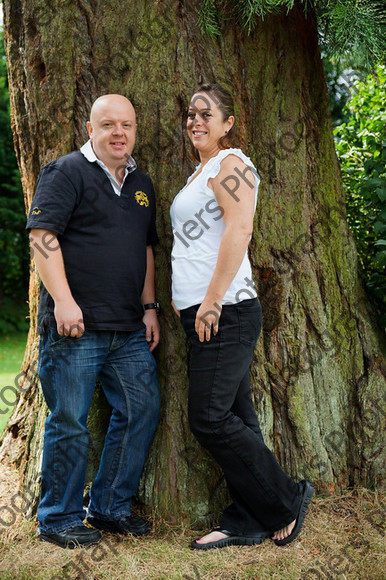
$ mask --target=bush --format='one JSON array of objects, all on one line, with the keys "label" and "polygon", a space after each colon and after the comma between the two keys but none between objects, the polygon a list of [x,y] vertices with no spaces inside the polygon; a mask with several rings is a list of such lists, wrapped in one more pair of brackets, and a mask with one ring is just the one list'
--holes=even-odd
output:
[{"label": "bush", "polygon": [[386,67],[378,65],[364,81],[356,81],[352,88],[352,95],[345,107],[344,112],[349,115],[348,120],[336,128],[334,132],[337,140],[336,147],[341,164],[348,211],[348,222],[355,239],[368,292],[380,317],[381,326],[386,327],[386,313],[385,309],[386,297],[386,95],[384,89],[386,82]]},{"label": "bush", "polygon": [[25,212],[22,188],[14,150],[10,119],[8,86],[2,34],[0,31],[0,278],[2,282],[0,289],[0,334],[24,329],[26,325],[25,319],[29,269],[28,237],[25,230]]}]

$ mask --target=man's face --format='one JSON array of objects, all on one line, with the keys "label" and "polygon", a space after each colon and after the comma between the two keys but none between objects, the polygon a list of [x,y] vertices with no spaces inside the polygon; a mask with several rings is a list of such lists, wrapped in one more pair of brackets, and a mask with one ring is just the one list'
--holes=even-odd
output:
[{"label": "man's face", "polygon": [[94,104],[91,113],[90,120],[87,124],[87,129],[89,134],[93,149],[97,157],[110,169],[114,170],[125,162],[131,154],[135,145],[136,127],[136,120],[134,108],[130,102],[125,97],[118,95],[107,95],[97,100]]}]

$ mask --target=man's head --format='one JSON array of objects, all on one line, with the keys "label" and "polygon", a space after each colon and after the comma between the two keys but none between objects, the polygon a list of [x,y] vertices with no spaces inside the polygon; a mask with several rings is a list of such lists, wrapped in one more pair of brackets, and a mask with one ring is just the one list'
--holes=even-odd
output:
[{"label": "man's head", "polygon": [[90,121],[87,122],[87,129],[89,134],[93,149],[97,157],[106,165],[109,170],[113,172],[124,163],[131,154],[135,145],[136,127],[136,117],[134,108],[130,101],[124,96],[116,94],[109,94],[99,97],[93,104],[90,115]]}]

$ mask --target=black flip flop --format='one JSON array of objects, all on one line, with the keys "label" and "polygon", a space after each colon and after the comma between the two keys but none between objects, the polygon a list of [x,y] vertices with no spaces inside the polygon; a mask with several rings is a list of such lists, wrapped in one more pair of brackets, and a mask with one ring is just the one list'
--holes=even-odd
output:
[{"label": "black flip flop", "polygon": [[290,535],[285,538],[281,540],[274,540],[275,544],[279,546],[283,546],[288,544],[296,538],[299,534],[302,528],[305,518],[307,510],[314,492],[314,489],[310,482],[303,480],[299,483],[303,485],[303,495],[295,525]]},{"label": "black flip flop", "polygon": [[213,528],[209,533],[216,531],[226,534],[228,537],[220,540],[203,544],[198,543],[197,540],[192,541],[190,545],[195,549],[206,550],[216,548],[221,548],[234,545],[244,546],[248,546],[257,545],[262,543],[264,539],[271,535],[271,532],[265,532],[259,533],[253,536],[247,536],[235,535],[231,532],[220,528]]}]

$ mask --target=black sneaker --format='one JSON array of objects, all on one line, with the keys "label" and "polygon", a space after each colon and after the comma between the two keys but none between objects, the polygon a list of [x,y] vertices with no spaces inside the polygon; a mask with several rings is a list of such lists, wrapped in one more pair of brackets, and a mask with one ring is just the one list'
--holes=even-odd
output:
[{"label": "black sneaker", "polygon": [[62,532],[49,534],[47,533],[40,533],[39,536],[40,541],[44,541],[52,543],[64,548],[72,549],[81,546],[88,546],[96,544],[100,542],[102,538],[101,533],[97,530],[89,528],[83,525],[79,525],[68,528]]},{"label": "black sneaker", "polygon": [[146,535],[150,533],[151,526],[147,521],[137,516],[128,516],[119,520],[105,520],[88,515],[86,520],[90,525],[99,530],[104,530],[112,533],[123,534],[130,534],[137,536]]}]

